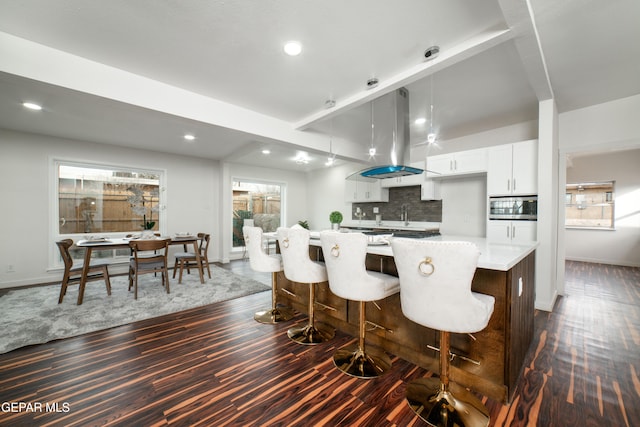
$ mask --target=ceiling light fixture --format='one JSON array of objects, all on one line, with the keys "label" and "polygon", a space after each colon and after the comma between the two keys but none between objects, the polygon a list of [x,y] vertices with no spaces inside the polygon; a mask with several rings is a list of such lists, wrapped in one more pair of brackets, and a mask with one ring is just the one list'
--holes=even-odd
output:
[{"label": "ceiling light fixture", "polygon": [[260,152],[262,152],[262,154],[267,155],[271,153],[272,152],[268,149],[264,149]]},{"label": "ceiling light fixture", "polygon": [[413,122],[417,125],[421,125],[427,122],[426,118],[422,117],[420,118],[418,118]]},{"label": "ceiling light fixture", "polygon": [[431,60],[435,58],[439,53],[440,50],[439,46],[432,46],[428,48],[427,48],[424,53],[424,58],[427,60]]},{"label": "ceiling light fixture", "polygon": [[437,134],[433,126],[433,73],[430,77],[430,121],[429,130],[427,136],[427,140],[428,144],[434,144],[437,139]]},{"label": "ceiling light fixture", "polygon": [[327,166],[332,166],[335,162],[335,158],[336,154],[332,152],[332,147],[333,127],[333,118],[331,121],[330,141],[330,147],[329,154],[327,160],[328,161],[324,164]]},{"label": "ceiling light fixture", "polygon": [[42,106],[39,106],[41,105],[30,102],[24,102],[22,105],[26,108],[33,110],[38,111],[42,110]]},{"label": "ceiling light fixture", "polygon": [[185,134],[184,137],[185,140],[191,141],[195,140],[195,136],[191,134]]},{"label": "ceiling light fixture", "polygon": [[295,41],[288,41],[284,46],[284,50],[287,55],[292,56],[296,56],[300,54],[302,50],[302,46],[299,42]]},{"label": "ceiling light fixture", "polygon": [[375,156],[377,151],[374,142],[374,102],[372,99],[371,104],[371,144],[368,152],[369,154],[369,160],[373,159]]}]

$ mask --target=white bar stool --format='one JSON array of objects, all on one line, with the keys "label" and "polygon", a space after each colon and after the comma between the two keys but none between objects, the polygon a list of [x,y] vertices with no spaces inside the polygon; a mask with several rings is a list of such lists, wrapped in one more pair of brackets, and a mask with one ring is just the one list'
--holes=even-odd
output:
[{"label": "white bar stool", "polygon": [[277,273],[283,271],[282,259],[280,255],[269,255],[263,252],[262,245],[262,241],[263,229],[258,227],[244,225],[243,228],[244,241],[249,254],[249,259],[252,270],[260,272],[270,272],[272,275],[272,308],[255,313],[254,319],[260,323],[273,324],[284,321],[290,320],[293,316],[293,312],[289,307],[277,307]]},{"label": "white bar stool", "polygon": [[336,367],[346,374],[360,378],[374,378],[387,372],[391,366],[391,359],[383,350],[369,347],[365,352],[365,302],[380,300],[399,292],[399,281],[397,277],[377,272],[366,270],[365,262],[367,250],[367,236],[361,233],[343,233],[331,231],[322,231],[320,236],[331,292],[342,298],[359,302],[359,327],[358,344],[354,347],[343,348],[336,351],[333,358]]},{"label": "white bar stool", "polygon": [[290,228],[281,227],[277,229],[278,242],[283,261],[284,273],[288,280],[299,283],[309,284],[309,297],[308,322],[306,326],[300,327],[294,327],[288,330],[288,337],[297,343],[309,345],[325,342],[333,338],[335,331],[319,325],[315,326],[314,313],[316,284],[327,281],[327,272],[323,263],[312,261],[309,256],[309,244],[310,234],[308,230],[298,226]]},{"label": "white bar stool", "polygon": [[406,395],[409,404],[419,417],[431,425],[440,426],[489,426],[489,414],[482,402],[466,389],[454,383],[449,384],[450,354],[450,333],[474,333],[486,328],[493,312],[495,299],[491,296],[472,292],[471,285],[480,253],[477,247],[469,242],[450,242],[395,238],[390,241],[400,281],[401,312],[409,319],[423,326],[440,331],[440,378],[421,378],[408,384]]}]

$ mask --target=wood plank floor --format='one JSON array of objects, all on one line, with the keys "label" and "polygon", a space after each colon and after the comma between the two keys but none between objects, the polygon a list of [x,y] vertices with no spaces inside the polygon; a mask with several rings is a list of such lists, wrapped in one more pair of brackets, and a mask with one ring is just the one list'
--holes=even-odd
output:
[{"label": "wood plank floor", "polygon": [[[381,378],[363,381],[344,375],[334,368],[331,357],[335,349],[354,340],[338,331],[335,340],[319,346],[300,346],[286,338],[286,331],[293,323],[307,321],[300,314],[291,322],[275,326],[259,324],[252,319],[253,312],[270,304],[270,292],[263,293],[73,338],[20,349],[0,356],[0,426],[81,426],[104,425],[141,426],[424,426],[403,401],[407,381],[432,373],[394,357],[392,372]],[[508,406],[483,397],[491,415],[491,426],[640,426],[640,269],[624,267],[567,262],[566,296],[559,298],[554,313],[536,312],[536,332],[514,402]],[[242,261],[231,263],[232,270],[242,273],[247,263]],[[32,405],[17,412],[10,405],[20,402]]]}]

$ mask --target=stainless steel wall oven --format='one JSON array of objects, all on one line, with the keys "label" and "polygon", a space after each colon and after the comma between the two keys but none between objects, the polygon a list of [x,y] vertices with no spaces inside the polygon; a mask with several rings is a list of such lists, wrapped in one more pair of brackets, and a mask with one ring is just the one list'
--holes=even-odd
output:
[{"label": "stainless steel wall oven", "polygon": [[537,221],[537,196],[510,196],[508,197],[489,197],[489,220],[522,220]]}]

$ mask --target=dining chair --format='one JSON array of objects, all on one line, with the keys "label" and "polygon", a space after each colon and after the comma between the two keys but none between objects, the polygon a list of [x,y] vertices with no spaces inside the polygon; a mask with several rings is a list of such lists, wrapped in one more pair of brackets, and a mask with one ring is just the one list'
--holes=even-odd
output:
[{"label": "dining chair", "polygon": [[74,267],[73,259],[70,254],[69,249],[74,243],[72,239],[64,239],[56,243],[59,249],[65,267],[61,287],[58,303],[61,304],[65,295],[69,284],[81,284],[79,290],[77,304],[82,305],[86,282],[100,280],[104,280],[108,295],[111,295],[111,287],[108,270],[108,261],[104,260],[100,260],[92,261],[89,267],[88,274],[84,285],[81,282],[83,267],[82,265]]},{"label": "dining chair", "polygon": [[130,258],[129,269],[129,291],[134,286],[134,298],[137,299],[138,293],[138,276],[142,274],[151,273],[161,273],[162,277],[162,283],[165,288],[167,293],[170,293],[169,279],[167,265],[167,260],[168,246],[171,240],[169,239],[156,239],[152,240],[133,240],[128,243],[133,252],[133,256]]},{"label": "dining chair", "polygon": [[[175,254],[175,262],[173,272],[173,277],[174,279],[179,267],[179,276],[178,283],[181,283],[183,271],[186,267],[188,275],[190,272],[190,267],[198,267],[196,253],[188,251],[185,244],[184,252],[179,252]],[[198,233],[199,243],[198,247],[200,254],[200,260],[203,269],[206,269],[209,278],[211,278],[211,274],[208,257],[208,248],[210,241],[210,234],[204,233]]]}]

